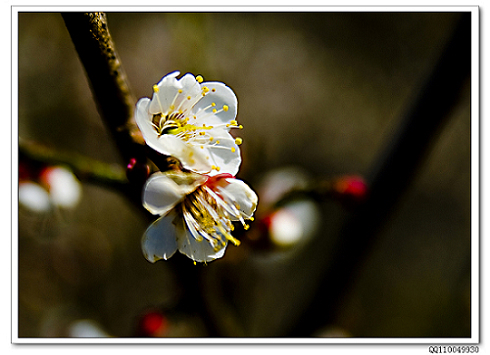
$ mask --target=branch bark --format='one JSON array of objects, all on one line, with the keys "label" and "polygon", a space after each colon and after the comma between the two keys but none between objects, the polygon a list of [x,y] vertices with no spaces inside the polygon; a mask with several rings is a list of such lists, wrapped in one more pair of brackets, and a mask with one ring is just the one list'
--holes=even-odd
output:
[{"label": "branch bark", "polygon": [[87,75],[100,115],[111,133],[122,156],[126,163],[132,158],[144,159],[145,155],[142,145],[136,143],[132,136],[135,126],[132,119],[135,101],[131,94],[129,84],[108,28],[106,14],[100,12],[90,13],[67,12],[61,13]]}]

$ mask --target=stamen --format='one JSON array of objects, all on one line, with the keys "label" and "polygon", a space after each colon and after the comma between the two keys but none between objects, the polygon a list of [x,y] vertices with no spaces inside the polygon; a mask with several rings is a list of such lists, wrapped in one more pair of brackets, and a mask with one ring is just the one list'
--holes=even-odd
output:
[{"label": "stamen", "polygon": [[196,76],[196,78],[197,82],[202,83],[204,80],[202,76],[200,75]]},{"label": "stamen", "polygon": [[157,85],[154,85],[153,88],[153,90],[157,99],[160,109],[160,110],[163,114],[163,108],[161,102],[159,98],[158,91],[159,93],[159,89]]},{"label": "stamen", "polygon": [[238,137],[235,139],[235,144],[240,145],[241,145],[243,141],[242,138]]}]

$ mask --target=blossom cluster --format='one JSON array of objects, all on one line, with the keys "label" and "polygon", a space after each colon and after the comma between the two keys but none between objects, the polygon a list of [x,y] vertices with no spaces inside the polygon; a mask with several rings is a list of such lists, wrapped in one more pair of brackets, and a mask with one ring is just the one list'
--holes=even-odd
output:
[{"label": "blossom cluster", "polygon": [[182,169],[154,172],[144,184],[142,200],[144,208],[160,217],[147,228],[142,239],[142,251],[149,262],[170,258],[177,250],[197,262],[208,262],[222,257],[229,242],[239,246],[239,241],[232,236],[233,222],[239,221],[245,230],[249,228],[246,220],[252,220],[258,201],[257,195],[248,185],[235,177],[241,164],[240,145],[243,139],[234,137],[229,133],[232,128],[244,128],[236,122],[237,108],[237,99],[232,89],[220,82],[204,82],[202,77],[188,73],[178,79],[179,71],[164,76],[159,83],[153,86],[153,98],[141,98],[136,105],[135,120],[148,146],[163,155],[178,158]]}]

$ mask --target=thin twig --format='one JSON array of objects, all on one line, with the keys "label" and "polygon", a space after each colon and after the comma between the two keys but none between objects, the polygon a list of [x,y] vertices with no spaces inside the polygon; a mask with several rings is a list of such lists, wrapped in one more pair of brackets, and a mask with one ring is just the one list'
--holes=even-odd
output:
[{"label": "thin twig", "polygon": [[120,188],[123,186],[127,186],[128,182],[125,171],[120,165],[104,163],[73,152],[62,151],[50,148],[46,146],[19,138],[19,158],[26,159],[36,163],[41,163],[49,165],[63,165],[67,167],[81,180],[100,184],[114,188]]}]

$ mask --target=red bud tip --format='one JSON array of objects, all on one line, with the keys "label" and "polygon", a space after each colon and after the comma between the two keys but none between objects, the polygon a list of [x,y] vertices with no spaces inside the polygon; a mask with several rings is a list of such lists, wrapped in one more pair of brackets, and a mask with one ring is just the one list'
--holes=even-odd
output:
[{"label": "red bud tip", "polygon": [[140,162],[135,158],[131,158],[127,166],[126,174],[128,179],[129,180],[133,182],[137,181],[142,182],[146,181],[146,180],[149,176],[150,172],[150,168],[149,167],[146,163],[142,163]]}]

